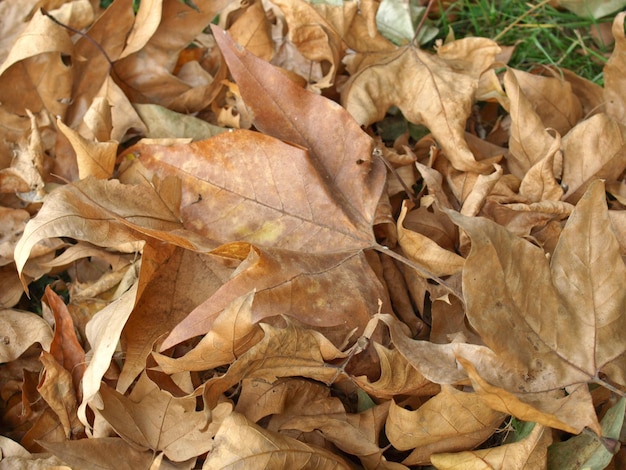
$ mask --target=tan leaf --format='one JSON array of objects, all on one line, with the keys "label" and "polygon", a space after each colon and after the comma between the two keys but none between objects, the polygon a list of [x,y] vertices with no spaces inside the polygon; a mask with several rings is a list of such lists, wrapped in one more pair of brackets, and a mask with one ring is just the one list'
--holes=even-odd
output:
[{"label": "tan leaf", "polygon": [[134,185],[122,185],[115,180],[105,181],[88,178],[88,179],[64,186],[47,196],[46,203],[38,213],[27,225],[23,235],[15,249],[15,258],[18,271],[22,271],[31,252],[40,241],[56,237],[71,237],[75,239],[88,241],[92,244],[111,248],[124,246],[132,252],[133,248],[132,244],[146,238],[139,233],[128,228],[128,224],[134,228],[141,228],[153,234],[160,232],[181,229],[182,225],[176,216],[173,207],[177,202],[165,200],[166,193],[160,194],[153,187]]},{"label": "tan leaf", "polygon": [[207,139],[227,130],[225,128],[219,127],[197,118],[186,114],[177,113],[159,105],[149,104],[133,104],[134,107],[147,127],[146,137],[151,139],[170,138],[181,138],[188,137],[194,140],[200,140]]},{"label": "tan leaf", "polygon": [[127,36],[135,19],[132,7],[128,2],[123,1],[109,6],[91,25],[87,31],[88,37],[80,37],[74,46],[74,54],[72,64],[74,81],[72,85],[71,102],[65,115],[57,113],[70,128],[78,128],[85,114],[104,83],[110,80],[111,64],[109,60],[114,61],[118,58],[125,46]]},{"label": "tan leaf", "polygon": [[[463,290],[466,298],[468,318],[485,343],[499,355],[519,368],[518,384],[511,390],[516,393],[545,392],[594,380],[605,366],[614,380],[623,383],[624,377],[621,371],[626,344],[613,335],[623,327],[626,298],[622,288],[626,279],[626,270],[619,254],[619,247],[611,229],[604,200],[604,186],[599,182],[594,182],[572,214],[559,240],[552,263],[548,264],[543,251],[487,220],[479,218],[463,218],[449,212],[454,221],[467,231],[472,241],[472,248],[463,272]],[[589,423],[577,421],[573,426],[579,430],[586,425],[599,429],[595,418]],[[516,335],[509,334],[514,328]]]},{"label": "tan leaf", "polygon": [[509,69],[515,76],[516,81],[525,97],[529,100],[544,126],[555,130],[559,135],[565,135],[570,129],[574,127],[583,116],[581,103],[573,92],[571,84],[563,79],[555,72],[553,77],[549,77],[528,73],[514,69]]},{"label": "tan leaf", "polygon": [[406,119],[413,123],[426,125],[443,149],[446,156],[455,168],[465,171],[485,172],[492,166],[490,161],[477,162],[464,139],[465,122],[470,113],[472,101],[477,88],[480,74],[490,67],[499,48],[494,42],[483,38],[467,38],[439,47],[436,56],[410,46],[390,52],[369,54],[367,59],[353,75],[342,91],[342,103],[360,124],[367,125],[381,120],[392,105],[398,106]]},{"label": "tan leaf", "polygon": [[[580,123],[565,136],[562,143],[564,156],[562,181],[569,187],[564,197],[568,202],[575,204],[585,191],[590,183],[596,179],[616,180],[626,168],[626,146],[619,123],[604,113],[599,113]],[[595,158],[588,157],[595,154]]]},{"label": "tan leaf", "polygon": [[117,155],[117,144],[114,142],[99,142],[87,139],[74,130],[65,125],[62,121],[57,120],[57,125],[61,131],[70,142],[77,156],[79,176],[80,179],[84,179],[90,176],[100,179],[107,179],[112,175]]},{"label": "tan leaf", "polygon": [[[196,401],[195,397],[176,398],[152,384],[152,389],[138,401],[134,401],[103,384],[100,391],[104,406],[100,412],[116,432],[129,443],[141,449],[150,449],[163,452],[172,461],[181,462],[200,455],[210,450],[213,446],[212,439],[220,424],[208,420],[205,411],[195,411]],[[232,405],[224,403],[218,406],[230,409]]]},{"label": "tan leaf", "polygon": [[15,114],[24,115],[27,109],[36,114],[44,108],[53,115],[65,116],[72,88],[72,68],[63,63],[61,56],[72,56],[74,46],[66,30],[52,21],[38,10],[13,45],[8,56],[0,67],[0,99],[6,109]]},{"label": "tan leaf", "polygon": [[67,307],[61,298],[48,286],[46,286],[44,298],[54,316],[55,329],[53,338],[48,351],[61,366],[71,373],[75,393],[77,397],[80,397],[80,383],[86,366],[85,355],[85,351],[79,342],[75,332],[73,320]]},{"label": "tan leaf", "polygon": [[557,134],[551,147],[546,156],[538,162],[533,165],[524,176],[521,182],[519,190],[520,195],[532,202],[539,202],[547,199],[548,200],[560,201],[564,192],[562,186],[558,183],[557,178],[560,178],[560,173],[555,173],[555,166],[558,168],[562,167],[562,162],[563,156],[560,150],[561,142],[560,136]]},{"label": "tan leaf", "polygon": [[220,468],[243,465],[258,468],[271,468],[279,470],[314,468],[323,469],[349,470],[350,465],[339,456],[324,449],[309,445],[287,436],[266,430],[257,425],[250,422],[242,415],[237,413],[232,413],[223,422],[214,439],[215,446],[205,461],[203,469]]},{"label": "tan leaf", "polygon": [[[146,360],[158,339],[162,338],[186,317],[188,313],[204,301],[224,283],[233,272],[233,268],[225,266],[219,258],[178,248],[172,245],[166,245],[159,248],[152,258],[144,258],[144,262],[148,262],[157,267],[152,279],[146,287],[126,323],[122,335],[125,348],[125,360],[117,385],[117,390],[123,393],[146,366]],[[181,360],[186,366],[190,364]],[[199,370],[188,368],[187,370]]]},{"label": "tan leaf", "polygon": [[[152,468],[151,465],[156,458],[152,451],[138,451],[119,437],[104,437],[72,441],[58,442],[42,442],[44,448],[70,465],[72,469],[93,468],[96,464],[98,469],[107,470],[135,470],[141,468]],[[159,470],[180,470],[180,467],[166,460],[159,465]]]},{"label": "tan leaf", "polygon": [[235,275],[210,298],[191,312],[171,333],[161,346],[162,351],[182,341],[209,332],[215,316],[236,298],[256,289],[255,300],[253,307],[253,321],[257,322],[267,318],[274,318],[280,315],[288,315],[321,331],[336,344],[342,344],[351,333],[360,334],[369,320],[371,314],[377,310],[379,299],[387,306],[387,296],[380,282],[371,268],[363,252],[349,252],[330,254],[309,254],[276,249],[263,249],[244,243],[230,243],[212,251],[213,255],[240,261]]},{"label": "tan leaf", "polygon": [[508,110],[511,118],[509,144],[510,155],[507,159],[509,170],[521,180],[529,169],[536,163],[547,155],[553,143],[554,139],[546,129],[545,125],[535,110],[533,104],[526,96],[521,88],[513,71],[507,70],[504,76],[504,83],[508,100]]},{"label": "tan leaf", "polygon": [[397,463],[387,462],[378,443],[378,438],[382,429],[389,402],[355,415],[344,413],[323,414],[319,413],[302,416],[295,416],[287,419],[281,424],[280,429],[285,430],[293,429],[305,432],[319,432],[329,441],[348,454],[359,457],[366,468],[381,470],[401,470],[407,468]]},{"label": "tan leaf", "polygon": [[259,1],[255,1],[249,3],[231,4],[232,7],[240,7],[228,13],[223,12],[220,16],[220,25],[227,29],[236,42],[243,46],[252,53],[263,60],[270,61],[274,54],[274,43],[272,39],[270,24],[267,15],[265,11],[263,2]]},{"label": "tan leaf", "polygon": [[497,386],[491,384],[482,378],[470,361],[458,356],[458,361],[466,370],[472,382],[472,387],[485,403],[495,410],[515,416],[521,420],[538,423],[575,434],[580,433],[586,426],[600,433],[600,427],[591,400],[587,384],[584,383],[568,388],[567,392],[558,390],[536,393],[513,393]]},{"label": "tan leaf", "polygon": [[[318,13],[314,5],[300,0],[276,0],[275,4],[284,12],[289,29],[288,37],[296,47],[308,60],[320,63],[326,62],[329,66],[326,73],[312,88],[318,90],[326,88],[333,84],[338,67],[341,61],[344,45],[341,37],[331,24],[327,22],[323,16]],[[246,45],[238,41],[241,44]]]},{"label": "tan leaf", "polygon": [[[123,83],[122,87],[133,102],[149,102],[165,106],[175,111],[184,112],[198,111],[207,107],[221,87],[219,80],[215,81],[209,72],[200,66],[197,61],[192,61],[183,70],[193,67],[193,83],[188,83],[173,73],[179,53],[195,39],[228,2],[224,0],[216,2],[199,2],[199,11],[195,11],[183,2],[169,0],[163,1],[159,25],[142,48],[115,62],[115,72]],[[148,12],[150,17],[156,19],[158,12]],[[140,46],[138,41],[128,52]],[[154,2],[154,6],[160,8],[159,2]],[[151,27],[146,33],[153,32]],[[138,31],[143,28],[138,25]]]},{"label": "tan leaf", "polygon": [[282,377],[307,377],[325,383],[329,383],[340,375],[340,369],[328,366],[325,362],[346,356],[336,348],[322,335],[316,331],[302,328],[289,322],[285,328],[277,328],[267,324],[261,323],[266,336],[230,365],[229,369],[224,375],[210,379],[204,384],[203,397],[207,407],[211,409],[216,406],[221,395],[232,386],[238,383],[244,378],[258,378],[271,383]]},{"label": "tan leaf", "polygon": [[[262,339],[263,331],[259,326],[252,323],[252,304],[255,294],[252,292],[234,300],[227,307],[222,310],[214,320],[209,331],[195,347],[180,358],[173,358],[155,353],[152,354],[163,371],[168,374],[185,371],[198,371],[207,370],[231,363]],[[142,330],[140,322],[136,327],[138,331]],[[181,308],[181,312],[187,312],[187,309]]]},{"label": "tan leaf", "polygon": [[[292,415],[297,411],[306,414],[341,412],[345,411],[344,407],[340,400],[330,396],[331,390],[324,384],[296,377],[289,377],[272,384],[260,379],[244,379],[242,382],[241,393],[234,411],[242,414],[252,422],[257,422],[263,418],[272,415],[279,418],[279,423],[285,419],[281,416],[287,412]],[[272,421],[272,426],[276,431],[276,427]]]},{"label": "tan leaf", "polygon": [[465,259],[453,252],[443,248],[430,238],[422,234],[404,228],[403,222],[409,208],[407,202],[405,201],[398,219],[397,225],[398,235],[398,242],[402,248],[403,252],[412,260],[437,276],[444,276],[453,274],[462,270]]},{"label": "tan leaf", "polygon": [[412,450],[411,454],[402,462],[406,465],[424,465],[429,463],[431,453],[452,452],[471,449],[479,445],[495,432],[507,415],[493,410],[477,394],[461,392],[450,386],[444,385],[439,393],[414,411],[407,410],[392,402],[385,427],[386,434],[391,444],[399,450]]},{"label": "tan leaf", "polygon": [[0,343],[0,362],[7,363],[16,359],[24,353],[29,347],[35,343],[40,343],[44,349],[48,350],[52,339],[52,331],[49,325],[41,316],[29,312],[14,310],[4,309],[0,311],[0,331],[2,331],[3,339]]},{"label": "tan leaf", "polygon": [[549,430],[537,423],[529,436],[518,442],[489,449],[462,452],[455,454],[436,454],[431,457],[432,464],[439,470],[451,470],[461,468],[469,470],[520,470],[534,468],[545,468],[547,453],[547,449],[551,442],[552,438]]},{"label": "tan leaf", "polygon": [[[626,385],[626,373],[623,368],[626,344],[621,333],[626,327],[626,267],[619,254],[619,245],[609,219],[605,198],[604,183],[595,180],[580,200],[562,232],[551,263],[553,282],[561,297],[561,301],[568,310],[567,329],[572,338],[563,352],[567,359],[592,376],[609,364],[612,379]],[[610,365],[615,360],[616,364]]]},{"label": "tan leaf", "polygon": [[83,431],[83,427],[78,419],[77,412],[78,404],[76,394],[72,382],[72,374],[56,361],[52,354],[42,350],[40,359],[44,367],[44,371],[37,389],[42,397],[58,417],[64,431],[65,435],[67,439]]},{"label": "tan leaf", "polygon": [[624,20],[626,17],[626,12],[622,12],[617,14],[613,22],[612,32],[615,39],[615,43],[613,51],[604,69],[604,76],[605,82],[604,95],[607,113],[616,120],[622,123],[626,122],[626,103],[624,99],[624,91],[626,88],[626,39],[624,29]]}]

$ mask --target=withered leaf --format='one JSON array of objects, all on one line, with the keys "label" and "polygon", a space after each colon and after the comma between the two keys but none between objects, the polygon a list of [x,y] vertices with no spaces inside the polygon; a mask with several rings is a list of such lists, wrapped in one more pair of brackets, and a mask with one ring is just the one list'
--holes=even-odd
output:
[{"label": "withered leaf", "polygon": [[380,300],[386,305],[388,301],[384,288],[370,266],[364,253],[360,251],[316,254],[269,248],[263,249],[244,243],[230,243],[212,251],[212,255],[229,258],[240,262],[232,278],[226,282],[208,299],[189,313],[185,319],[176,326],[160,347],[164,350],[182,341],[209,332],[216,316],[236,298],[256,290],[252,313],[253,323],[285,314],[303,323],[319,329],[336,344],[342,344],[348,335],[355,331],[360,334],[376,309]]},{"label": "withered leaf", "polygon": [[359,126],[345,109],[332,101],[298,87],[275,67],[237,46],[227,34],[216,27],[212,27],[217,42],[239,87],[246,104],[252,111],[254,126],[264,133],[285,141],[294,143],[309,150],[311,162],[325,191],[346,210],[346,215],[357,230],[370,230],[377,204],[381,196],[385,179],[384,164],[372,155],[374,147],[372,140]]},{"label": "withered leaf", "polygon": [[371,227],[374,214],[360,213],[355,217],[359,210],[360,198],[347,199],[338,192],[336,182],[327,180],[328,175],[317,166],[314,157],[304,150],[263,134],[243,130],[218,135],[203,141],[173,146],[138,145],[128,150],[140,158],[144,165],[161,176],[176,175],[183,180],[183,198],[181,204],[181,214],[185,227],[222,243],[241,240],[263,246],[270,246],[306,252],[339,251],[366,248],[375,243]]},{"label": "withered leaf", "polygon": [[398,106],[406,119],[415,124],[423,124],[428,127],[455,168],[465,171],[485,172],[489,170],[493,161],[476,161],[464,137],[465,124],[471,110],[472,101],[478,85],[479,75],[491,66],[499,48],[495,42],[484,38],[465,38],[440,47],[435,56],[409,45],[396,51],[367,54],[342,91],[342,103],[361,125],[365,125],[380,121],[392,105]]},{"label": "withered leaf", "polygon": [[238,413],[232,413],[223,422],[215,437],[215,447],[206,459],[203,469],[235,467],[239,466],[261,468],[272,468],[278,470],[314,468],[323,469],[347,470],[352,467],[338,455],[327,450],[304,443],[285,435],[266,430],[255,424],[250,422],[242,415]]}]

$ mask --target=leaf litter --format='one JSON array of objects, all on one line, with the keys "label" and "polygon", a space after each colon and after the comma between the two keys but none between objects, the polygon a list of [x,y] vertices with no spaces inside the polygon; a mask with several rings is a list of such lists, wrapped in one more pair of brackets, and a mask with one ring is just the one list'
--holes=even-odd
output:
[{"label": "leaf litter", "polygon": [[[578,455],[595,468],[619,468],[626,372],[626,273],[624,47],[624,12],[614,18],[615,48],[605,67],[605,88],[551,67],[526,72],[510,68],[498,44],[488,38],[449,39],[432,50],[390,42],[376,29],[377,2],[345,2],[340,6],[307,2],[142,1],[135,15],[131,0],[117,0],[105,10],[88,1],[28,2],[21,17],[6,1],[0,72],[0,181],[2,312],[2,433],[0,466],[78,468],[421,468],[579,468]],[[400,117],[423,134],[399,131],[391,137],[380,132],[388,119]],[[35,313],[23,291],[34,294],[45,284],[42,308]]]}]

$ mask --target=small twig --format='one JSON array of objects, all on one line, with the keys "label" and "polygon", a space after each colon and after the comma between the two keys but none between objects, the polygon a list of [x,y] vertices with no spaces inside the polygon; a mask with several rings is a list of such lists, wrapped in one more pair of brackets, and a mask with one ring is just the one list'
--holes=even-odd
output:
[{"label": "small twig", "polygon": [[408,187],[404,181],[400,176],[396,170],[391,164],[384,156],[381,151],[378,151],[373,153],[380,158],[387,168],[399,182],[403,188],[408,197],[413,203],[417,204],[417,200],[412,190]]},{"label": "small twig", "polygon": [[414,35],[411,41],[411,44],[415,46],[416,45],[418,36],[432,7],[434,3],[434,0],[429,0],[429,2],[421,18],[419,23],[416,28]]},{"label": "small twig", "polygon": [[102,54],[105,58],[109,64],[112,69],[114,64],[104,49],[100,44],[87,34],[59,21],[46,10],[42,7],[40,10],[42,14],[50,19],[55,23],[60,26],[75,34],[79,35],[84,38],[91,42]]},{"label": "small twig", "polygon": [[412,268],[425,277],[431,279],[444,288],[450,293],[459,299],[465,309],[465,302],[462,293],[454,288],[435,274],[420,266],[416,263],[386,247],[378,244],[375,244],[372,248],[395,259],[400,262]]}]

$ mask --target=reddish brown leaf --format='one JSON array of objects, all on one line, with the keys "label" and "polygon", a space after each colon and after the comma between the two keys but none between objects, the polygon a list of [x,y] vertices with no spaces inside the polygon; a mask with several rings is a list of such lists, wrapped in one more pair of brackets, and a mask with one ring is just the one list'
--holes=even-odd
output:
[{"label": "reddish brown leaf", "polygon": [[247,52],[235,44],[225,32],[213,27],[215,38],[239,87],[247,106],[252,110],[254,126],[262,132],[309,149],[312,164],[320,178],[320,184],[346,211],[347,216],[358,230],[369,231],[373,221],[376,207],[384,186],[385,172],[382,162],[372,155],[373,143],[344,108],[329,100],[300,88],[282,74],[277,68]]}]

